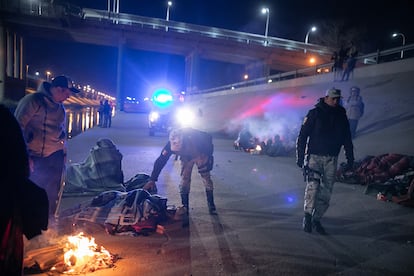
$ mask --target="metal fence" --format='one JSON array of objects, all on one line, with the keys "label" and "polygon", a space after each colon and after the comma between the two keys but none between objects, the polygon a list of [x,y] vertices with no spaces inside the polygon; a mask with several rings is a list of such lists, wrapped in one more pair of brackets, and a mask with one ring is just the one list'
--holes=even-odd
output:
[{"label": "metal fence", "polygon": [[[269,76],[225,85],[208,89],[193,91],[190,94],[197,94],[210,93],[219,91],[236,89],[241,87],[245,87],[275,82],[285,80],[308,76],[310,76],[332,72],[333,62],[321,64],[293,71],[280,73]],[[413,44],[403,46],[367,54],[356,57],[357,61],[356,67],[369,66],[376,64],[395,61],[401,59],[401,53],[403,50],[404,58],[410,58],[414,57],[414,44]]]}]

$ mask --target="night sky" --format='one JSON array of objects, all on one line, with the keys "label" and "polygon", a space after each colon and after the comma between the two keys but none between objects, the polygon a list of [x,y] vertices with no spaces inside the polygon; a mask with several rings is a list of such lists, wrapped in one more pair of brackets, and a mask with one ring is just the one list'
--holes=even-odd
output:
[{"label": "night sky", "polygon": [[[269,36],[293,40],[302,41],[311,25],[317,25],[325,21],[340,21],[350,28],[355,28],[364,32],[364,38],[361,44],[366,52],[401,46],[401,38],[390,38],[393,32],[405,33],[407,45],[414,42],[414,13],[409,0],[381,1],[360,1],[284,0],[263,1],[251,0],[175,0],[170,10],[170,20],[258,34],[264,34],[266,16],[260,13],[261,8],[267,6],[270,10]],[[56,74],[64,73],[71,76],[76,82],[90,84],[98,89],[115,95],[116,85],[116,60],[117,52],[115,48],[81,44],[63,43],[52,41],[30,40],[27,47],[27,59],[31,70],[42,71],[50,70]],[[153,83],[168,82],[177,90],[184,90],[184,57],[131,50],[125,52],[127,57],[124,70],[124,80],[131,96],[146,96]],[[167,0],[120,0],[120,12],[165,19]],[[107,9],[107,0],[67,0],[67,2],[86,8]],[[206,69],[214,72],[218,68],[224,69],[224,75],[233,73],[241,74],[238,69],[218,63],[210,63]],[[47,51],[39,51],[46,43],[50,44]],[[216,86],[224,84],[217,83]]]}]

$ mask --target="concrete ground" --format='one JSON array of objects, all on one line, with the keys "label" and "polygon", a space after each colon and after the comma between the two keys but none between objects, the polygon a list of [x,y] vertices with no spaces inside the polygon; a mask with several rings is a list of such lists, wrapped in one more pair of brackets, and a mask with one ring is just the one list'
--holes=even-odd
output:
[{"label": "concrete ground", "polygon": [[[204,191],[199,177],[194,170],[190,202],[190,227],[183,229],[179,221],[164,223],[165,230],[164,234],[154,233],[148,236],[110,236],[100,227],[76,228],[94,236],[97,243],[119,257],[113,268],[100,270],[86,275],[294,275],[414,275],[414,213],[412,208],[376,199],[376,193],[364,194],[365,186],[340,183],[335,184],[330,207],[322,221],[329,235],[323,236],[305,233],[302,228],[304,182],[301,171],[296,167],[294,157],[271,157],[260,155],[252,155],[234,150],[232,139],[215,136],[215,164],[212,174],[215,187],[215,198],[218,216],[209,216]],[[263,86],[268,91],[261,93],[224,93],[215,97],[201,97],[191,104],[205,115],[199,119],[200,126],[209,131],[224,128],[230,129],[245,122],[250,117],[271,113],[270,130],[274,130],[281,126],[280,122],[289,124],[296,119],[302,118],[326,89],[333,86],[341,88],[346,98],[350,86],[359,85],[367,109],[360,122],[354,145],[356,158],[387,153],[414,155],[412,144],[414,136],[414,117],[412,92],[414,88],[412,59],[356,70],[354,78],[348,82],[334,83],[313,78],[301,81],[300,86],[283,87],[283,83]],[[138,114],[118,112],[114,118],[111,128],[92,128],[68,141],[68,162],[75,163],[84,161],[99,138],[110,138],[123,155],[122,166],[125,182],[138,173],[150,174],[154,162],[168,138],[164,135],[149,137],[145,114]],[[178,190],[179,176],[179,162],[171,159],[163,171],[158,182],[159,194],[168,198],[168,205],[180,205]],[[91,198],[82,197],[63,197],[62,210],[71,208]],[[49,240],[48,232],[39,237],[38,241]]]},{"label": "concrete ground", "polygon": [[[94,276],[113,275],[133,276],[138,275],[412,275],[414,268],[414,214],[413,209],[393,203],[376,200],[375,194],[364,194],[364,186],[339,183],[335,184],[331,205],[322,222],[329,235],[321,236],[316,233],[308,234],[301,229],[304,184],[301,172],[295,165],[294,157],[272,157],[249,154],[234,150],[231,139],[215,137],[215,166],[212,172],[215,189],[215,196],[218,215],[212,216],[208,214],[204,191],[199,177],[194,170],[190,202],[190,227],[182,229],[179,222],[165,223],[165,234],[154,233],[148,236],[111,236],[98,227],[81,229],[94,236],[97,243],[119,257],[115,267],[85,274]],[[149,137],[146,125],[146,115],[118,112],[114,118],[111,128],[93,128],[70,140],[68,144],[68,162],[83,162],[99,138],[110,138],[123,155],[122,167],[125,175],[125,181],[138,173],[150,173],[154,162],[168,138],[164,135]],[[179,205],[178,185],[179,181],[178,161],[171,159],[163,171],[158,182],[159,194],[167,197],[169,205]],[[69,208],[89,198],[65,198],[61,209]]]}]

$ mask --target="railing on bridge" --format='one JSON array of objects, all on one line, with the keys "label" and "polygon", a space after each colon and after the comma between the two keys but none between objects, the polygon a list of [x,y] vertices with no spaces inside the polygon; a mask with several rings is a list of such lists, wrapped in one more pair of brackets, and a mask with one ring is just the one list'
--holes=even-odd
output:
[{"label": "railing on bridge", "polygon": [[[101,10],[77,7],[70,4],[52,4],[39,2],[39,6],[34,6],[32,2],[16,1],[4,1],[0,9],[38,16],[53,17],[70,16],[74,16],[84,20],[91,20],[115,24],[120,24],[138,26],[142,28],[147,28],[180,33],[191,33],[217,39],[236,41],[242,43],[260,45],[266,47],[283,48],[287,50],[298,51],[302,51],[306,50],[324,55],[331,55],[332,49],[327,47],[274,37],[266,37],[262,35],[235,31],[213,27],[209,27],[180,22],[172,21],[129,14],[109,12],[105,10]],[[266,77],[235,83],[213,88],[195,91],[191,94],[207,93],[261,84],[323,73],[325,69],[330,72],[334,62],[330,62],[288,72],[280,73]],[[403,46],[363,55],[357,57],[357,66],[367,66],[374,64],[385,62],[393,61],[397,58],[394,54],[398,54],[403,51],[409,54],[404,57],[414,57],[414,44]]]},{"label": "railing on bridge", "polygon": [[109,12],[106,10],[102,10],[87,8],[82,8],[66,3],[51,4],[47,2],[17,1],[13,0],[7,1],[7,0],[2,3],[1,9],[14,12],[35,16],[58,18],[65,16],[72,16],[81,18],[85,20],[95,20],[108,23],[139,26],[143,28],[147,28],[173,32],[195,34],[217,39],[234,41],[245,44],[251,44],[260,45],[266,47],[281,48],[293,51],[303,51],[305,50],[323,55],[331,55],[332,49],[324,46],[300,42],[286,39],[255,34],[230,30],[214,27],[203,26],[180,22],[156,18],[147,17],[130,14]]},{"label": "railing on bridge", "polygon": [[[333,65],[333,61],[329,63],[322,64],[293,71],[275,74],[265,77],[229,84],[223,86],[200,90],[192,91],[191,94],[202,94],[235,89],[245,87],[269,83],[301,77],[316,75],[325,73],[323,69],[328,69],[328,73],[332,73],[331,69]],[[363,55],[357,57],[357,67],[364,66],[369,66],[375,64],[400,60],[400,52],[404,50],[405,58],[414,57],[414,44],[413,44],[403,46]]]},{"label": "railing on bridge", "polygon": [[304,49],[317,53],[326,55],[330,55],[332,51],[330,48],[319,45],[311,44],[285,39],[274,37],[266,37],[262,35],[236,31],[214,27],[209,27],[174,21],[147,17],[122,13],[116,13],[100,10],[86,8],[82,8],[82,17],[85,19],[93,19],[103,21],[110,21],[117,24],[136,25],[146,28],[156,29],[181,33],[192,33],[218,39],[229,40],[235,41],[246,44],[255,44],[270,47],[282,48],[294,51],[304,51]]}]

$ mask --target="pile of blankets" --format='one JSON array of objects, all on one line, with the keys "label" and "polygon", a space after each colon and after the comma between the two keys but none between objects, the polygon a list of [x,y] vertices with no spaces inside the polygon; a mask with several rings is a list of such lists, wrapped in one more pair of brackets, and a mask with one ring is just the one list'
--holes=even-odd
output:
[{"label": "pile of blankets", "polygon": [[342,163],[337,173],[337,178],[339,182],[366,185],[365,193],[372,191],[378,192],[378,199],[393,201],[400,203],[414,199],[414,157],[406,155],[391,153],[393,154],[385,154],[377,156],[368,156],[361,160],[356,162],[353,170],[346,170],[346,163]]}]

